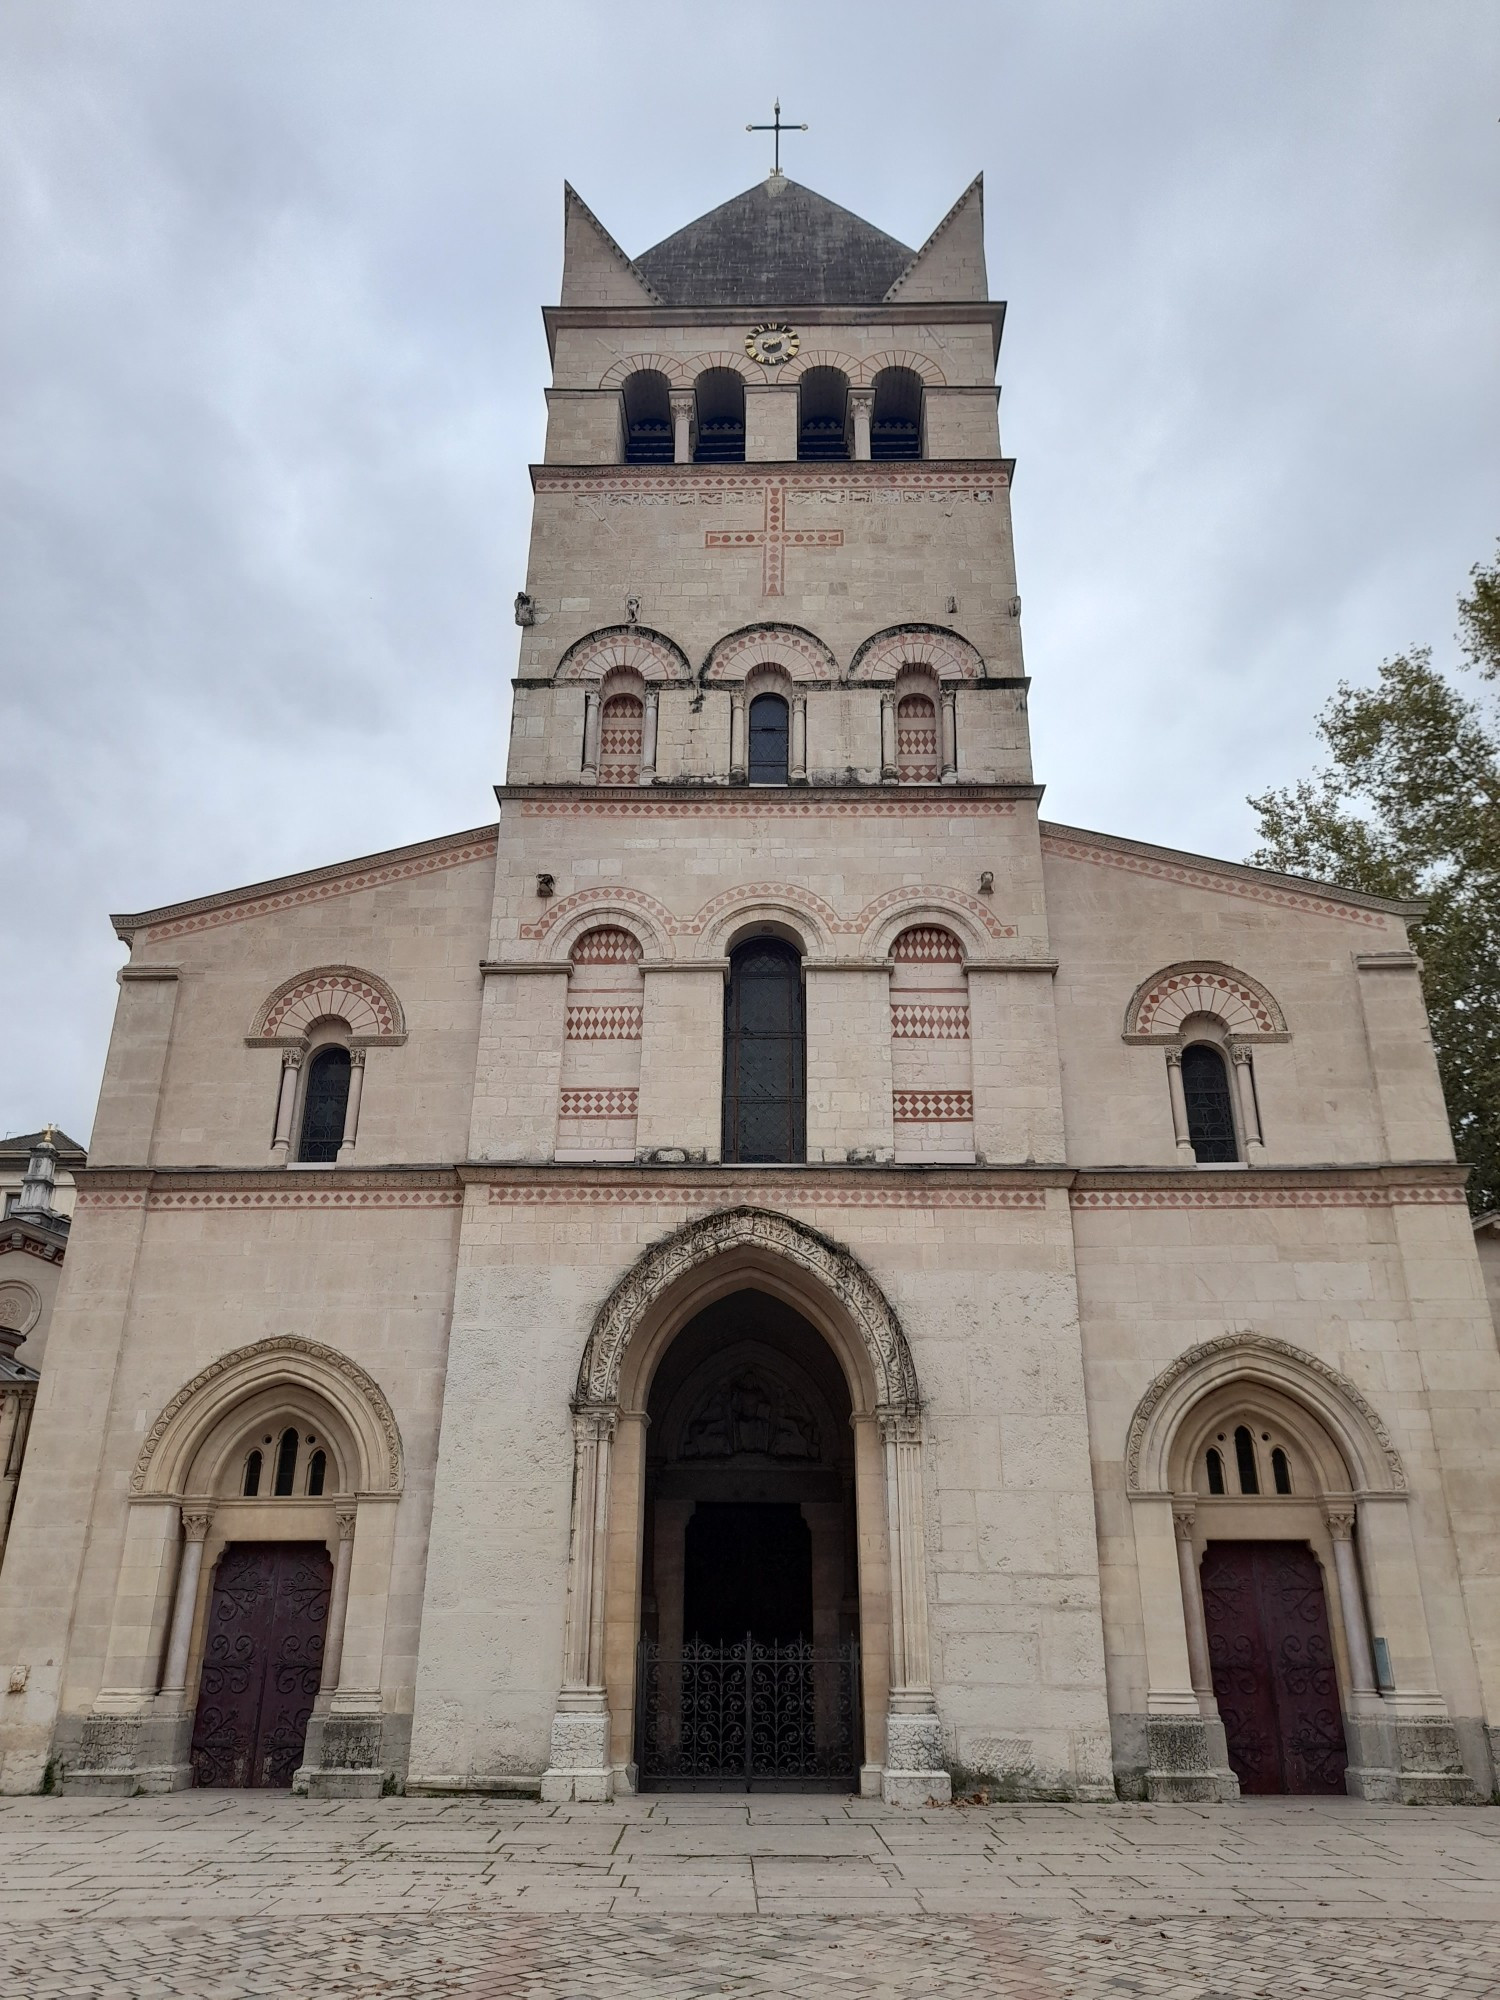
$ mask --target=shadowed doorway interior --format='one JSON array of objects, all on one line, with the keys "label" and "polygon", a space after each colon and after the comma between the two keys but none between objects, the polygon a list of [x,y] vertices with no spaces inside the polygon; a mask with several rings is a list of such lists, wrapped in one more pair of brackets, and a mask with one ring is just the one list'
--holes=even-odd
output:
[{"label": "shadowed doorway interior", "polygon": [[746,1289],[718,1302],[689,1322],[663,1358],[650,1391],[636,1755],[643,1787],[845,1789],[855,1781],[859,1747],[858,1606],[851,1404],[840,1365],[815,1329],[792,1308],[768,1295]]}]

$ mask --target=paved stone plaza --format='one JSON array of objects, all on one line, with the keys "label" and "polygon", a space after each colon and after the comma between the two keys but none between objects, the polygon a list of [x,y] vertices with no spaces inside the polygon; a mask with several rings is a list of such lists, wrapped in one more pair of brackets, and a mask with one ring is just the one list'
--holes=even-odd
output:
[{"label": "paved stone plaza", "polygon": [[0,1927],[0,1992],[9,2000],[262,2000],[521,1996],[521,2000],[852,1994],[887,2000],[945,2000],[948,1994],[1250,2000],[1252,1996],[1476,1996],[1500,1993],[1500,1812],[1274,1800],[1224,1807],[970,1806],[915,1812],[832,1798],[654,1798],[570,1809],[499,1800],[308,1803],[280,1795],[195,1792],[121,1802],[24,1799],[0,1802],[0,1862],[9,1893]]}]

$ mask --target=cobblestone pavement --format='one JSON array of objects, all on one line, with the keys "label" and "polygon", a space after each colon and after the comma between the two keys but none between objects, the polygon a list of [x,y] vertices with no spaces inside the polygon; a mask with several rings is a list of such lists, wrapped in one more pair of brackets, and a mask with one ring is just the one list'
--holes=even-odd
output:
[{"label": "cobblestone pavement", "polygon": [[1026,1996],[1026,2000],[1258,2000],[1316,1993],[1324,2000],[1500,1995],[1500,1811],[1375,1808],[1351,1802],[1243,1801],[1234,1807],[996,1806],[905,1812],[839,1799],[640,1798],[609,1807],[560,1808],[509,1801],[402,1800],[320,1805],[279,1795],[193,1792],[162,1800],[0,1800],[0,1995],[5,2000],[336,2000],[594,2000],[875,1996],[875,2000],[947,2000],[950,1995]]}]

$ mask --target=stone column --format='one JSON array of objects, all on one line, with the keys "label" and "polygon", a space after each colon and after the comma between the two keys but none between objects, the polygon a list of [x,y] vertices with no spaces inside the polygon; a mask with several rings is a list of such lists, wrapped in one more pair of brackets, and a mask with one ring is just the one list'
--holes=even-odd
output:
[{"label": "stone column", "polygon": [[747,726],[747,702],[745,689],[741,687],[734,690],[731,696],[730,778],[732,783],[745,783],[748,775]]},{"label": "stone column", "polygon": [[564,1636],[563,1679],[551,1733],[550,1763],[542,1778],[541,1797],[547,1801],[606,1800],[612,1795],[607,1698],[603,1677],[604,1598],[611,1450],[619,1415],[616,1405],[576,1404],[573,1419],[575,1453],[568,1588]]},{"label": "stone column", "polygon": [[1194,1542],[1195,1506],[1191,1503],[1174,1503],[1172,1511],[1177,1550],[1190,1678],[1201,1712],[1209,1716],[1217,1716],[1198,1558]]},{"label": "stone column", "polygon": [[184,1509],[182,1516],[185,1539],[179,1570],[162,1689],[162,1694],[185,1694],[189,1655],[205,1543],[212,1519],[212,1510],[194,1511]]},{"label": "stone column", "polygon": [[1182,1078],[1182,1049],[1170,1047],[1165,1053],[1173,1122],[1175,1146],[1179,1164],[1196,1165],[1196,1155],[1190,1139],[1184,1088]]},{"label": "stone column", "polygon": [[[1131,1518],[1140,1591],[1147,1680],[1145,1793],[1150,1800],[1189,1802],[1227,1801],[1238,1797],[1238,1783],[1228,1764],[1224,1732],[1215,1708],[1206,1711],[1197,1689],[1202,1669],[1189,1650],[1200,1642],[1189,1634],[1190,1588],[1181,1535],[1191,1531],[1193,1501],[1186,1497],[1181,1514],[1169,1493],[1131,1495]],[[1186,1552],[1191,1568],[1191,1601],[1202,1619],[1202,1600],[1191,1546]]]},{"label": "stone column", "polygon": [[348,1163],[355,1151],[366,1056],[364,1048],[352,1048],[350,1052],[350,1079],[342,1138],[337,1157],[338,1163]]},{"label": "stone column", "polygon": [[326,1629],[325,1647],[319,1693],[332,1695],[338,1688],[343,1652],[356,1517],[356,1507],[349,1505],[336,1509],[338,1540]]},{"label": "stone column", "polygon": [[924,1805],[931,1799],[946,1804],[951,1798],[951,1781],[943,1763],[943,1733],[931,1684],[925,1554],[925,1532],[920,1409],[885,1407],[878,1412],[885,1448],[890,1574],[892,1660],[883,1797],[887,1803]]},{"label": "stone column", "polygon": [[1265,1156],[1254,1084],[1251,1049],[1233,1044],[1232,1053],[1247,1163],[1263,1164]]},{"label": "stone column", "polygon": [[951,688],[942,688],[941,694],[940,778],[943,783],[951,784],[957,782],[956,715],[956,691]]},{"label": "stone column", "polygon": [[289,1155],[298,1078],[304,1053],[299,1049],[283,1050],[282,1066],[271,1153],[273,1165],[286,1165]]},{"label": "stone column", "polygon": [[795,695],[792,702],[790,724],[789,777],[791,783],[803,783],[807,782],[806,757],[806,731],[807,705],[805,696]]},{"label": "stone column", "polygon": [[654,783],[656,775],[659,708],[659,693],[655,687],[648,687],[645,693],[641,763],[639,775],[640,784],[646,785]]},{"label": "stone column", "polygon": [[1362,1698],[1379,1699],[1373,1655],[1354,1545],[1355,1507],[1328,1505],[1324,1512],[1331,1538],[1340,1612],[1351,1679],[1351,1694],[1357,1701]]},{"label": "stone column", "polygon": [[674,441],[674,461],[679,464],[689,463],[692,459],[691,431],[695,410],[695,396],[692,391],[671,394],[669,399]]},{"label": "stone column", "polygon": [[893,690],[881,694],[881,781],[894,781],[897,776],[896,700]]},{"label": "stone column", "polygon": [[871,430],[873,403],[873,390],[850,390],[849,401],[853,427],[853,458],[857,461],[868,461],[871,457]]},{"label": "stone column", "polygon": [[586,783],[597,783],[598,773],[601,705],[599,690],[590,688],[585,695],[585,712],[581,780]]}]

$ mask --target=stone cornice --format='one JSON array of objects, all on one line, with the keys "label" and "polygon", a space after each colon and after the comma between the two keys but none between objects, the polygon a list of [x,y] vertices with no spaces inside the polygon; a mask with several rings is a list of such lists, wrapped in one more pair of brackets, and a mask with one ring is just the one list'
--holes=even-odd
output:
[{"label": "stone cornice", "polygon": [[494,788],[498,803],[517,802],[524,816],[563,817],[604,813],[628,816],[657,813],[719,817],[981,816],[1013,814],[1016,801],[1040,802],[1044,788],[1033,784],[999,783],[944,785],[848,784],[753,788],[724,781],[712,784],[659,783],[648,786],[605,786],[577,783],[497,784]]},{"label": "stone cornice", "polygon": [[1410,921],[1422,917],[1427,906],[1424,902],[1387,899],[1320,882],[1052,822],[1040,822],[1043,854],[1117,867],[1153,878],[1244,897],[1270,906],[1332,916],[1380,930],[1387,915]]},{"label": "stone cornice", "polygon": [[471,1161],[442,1165],[329,1170],[80,1168],[79,1209],[219,1210],[458,1207],[467,1188],[486,1188],[490,1205],[679,1205],[712,1207],[747,1202],[824,1206],[1043,1209],[1051,1191],[1066,1191],[1073,1210],[1129,1211],[1323,1207],[1462,1206],[1468,1168],[1451,1162],[1312,1166],[1280,1169],[1072,1168],[1065,1165],[1018,1166],[812,1163],[743,1166],[718,1163],[500,1163]]},{"label": "stone cornice", "polygon": [[157,941],[256,917],[461,865],[494,855],[498,830],[494,824],[139,913],[111,917],[116,934],[126,943]]}]

